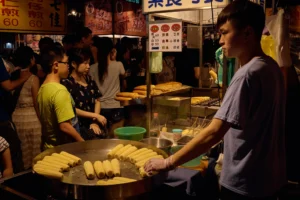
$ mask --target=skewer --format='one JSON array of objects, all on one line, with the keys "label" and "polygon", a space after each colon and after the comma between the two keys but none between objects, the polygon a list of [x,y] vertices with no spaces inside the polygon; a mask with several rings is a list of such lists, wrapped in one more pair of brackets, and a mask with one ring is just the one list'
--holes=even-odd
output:
[{"label": "skewer", "polygon": [[205,123],[206,117],[205,115],[205,117],[201,124],[201,127],[204,128],[203,124]]}]

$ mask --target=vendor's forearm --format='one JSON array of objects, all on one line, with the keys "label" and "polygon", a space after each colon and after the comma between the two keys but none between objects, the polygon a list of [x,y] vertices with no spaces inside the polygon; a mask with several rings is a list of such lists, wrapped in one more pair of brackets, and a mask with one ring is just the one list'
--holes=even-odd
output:
[{"label": "vendor's forearm", "polygon": [[[173,165],[178,166],[186,162],[191,160],[196,157],[208,151],[212,146],[220,141],[223,137],[227,131],[229,127],[229,125],[219,121],[221,121],[222,120],[214,119],[210,125],[206,128],[201,131],[196,137],[187,144],[179,151],[175,154],[174,155],[172,160],[173,164]],[[219,123],[223,123],[223,126],[222,124],[220,125]]]}]

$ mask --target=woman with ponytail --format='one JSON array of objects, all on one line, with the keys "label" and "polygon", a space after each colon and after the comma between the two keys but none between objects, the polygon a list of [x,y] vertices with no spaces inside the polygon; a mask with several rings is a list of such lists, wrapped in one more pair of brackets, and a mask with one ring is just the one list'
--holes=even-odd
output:
[{"label": "woman with ponytail", "polygon": [[122,63],[115,60],[117,52],[113,45],[112,39],[108,38],[98,38],[97,42],[93,44],[97,47],[97,63],[91,65],[90,74],[95,81],[102,95],[100,98],[101,106],[101,114],[106,117],[109,135],[110,137],[114,137],[113,134],[113,130],[119,127],[122,127],[124,123],[124,114],[123,107],[121,107],[120,102],[114,99],[116,94],[120,92],[120,78],[124,78],[125,72],[124,67]]}]

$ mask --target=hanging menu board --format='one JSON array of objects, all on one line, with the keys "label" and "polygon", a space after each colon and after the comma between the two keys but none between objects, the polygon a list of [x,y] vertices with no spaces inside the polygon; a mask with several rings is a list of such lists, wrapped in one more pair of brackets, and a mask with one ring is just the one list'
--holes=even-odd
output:
[{"label": "hanging menu board", "polygon": [[64,1],[60,0],[0,0],[0,12],[1,10],[0,19],[0,31],[5,32],[20,32],[49,33],[66,33],[66,9]]},{"label": "hanging menu board", "polygon": [[182,21],[178,20],[161,20],[163,21],[159,21],[149,22],[149,52],[181,52],[182,50]]},{"label": "hanging menu board", "polygon": [[100,0],[96,1],[90,1],[86,2],[85,7],[85,26],[91,29],[93,33],[93,34],[97,35],[108,34],[112,34],[112,5],[110,0],[106,0],[98,1]]}]

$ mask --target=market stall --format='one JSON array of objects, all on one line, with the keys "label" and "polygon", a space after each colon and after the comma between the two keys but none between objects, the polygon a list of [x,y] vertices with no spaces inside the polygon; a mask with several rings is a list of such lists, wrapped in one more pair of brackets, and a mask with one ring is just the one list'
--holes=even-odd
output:
[{"label": "market stall", "polygon": [[[116,140],[100,140],[98,141],[90,141],[82,143],[75,143],[64,145],[45,151],[34,160],[33,164],[39,165],[53,155],[59,154],[63,151],[67,151],[73,155],[82,159],[82,163],[75,166],[70,164],[71,171],[59,171],[49,176],[48,171],[44,171],[38,168],[17,174],[13,177],[1,180],[1,188],[0,195],[10,199],[58,199],[62,198],[77,199],[92,199],[92,196],[101,197],[108,199],[122,199],[134,197],[142,199],[149,198],[157,195],[162,194],[162,188],[168,185],[168,189],[164,189],[165,193],[169,189],[180,187],[184,191],[188,189],[189,193],[182,192],[181,196],[194,196],[200,195],[199,191],[207,189],[208,184],[204,184],[205,173],[210,164],[215,162],[200,157],[191,163],[188,163],[180,168],[170,172],[166,175],[162,173],[152,177],[144,177],[139,174],[139,170],[131,163],[121,162],[121,166],[122,176],[137,180],[133,183],[123,184],[110,186],[96,185],[100,179],[96,178],[91,181],[86,177],[83,162],[88,161],[105,160],[108,152],[118,144],[130,144],[139,149],[146,148],[150,148],[162,157],[167,157],[170,152],[167,154],[159,149],[140,142]],[[202,112],[202,116],[192,116],[193,106],[204,109],[213,105],[216,99],[204,99],[198,98],[190,99],[193,94],[201,95],[192,90],[191,86],[176,82],[155,85],[154,94],[151,93],[150,68],[148,64],[147,68],[148,84],[143,87],[143,89],[138,88],[136,92],[144,97],[133,98],[122,102],[125,106],[139,103],[147,105],[148,115],[152,115],[155,110],[164,111],[160,113],[161,122],[166,125],[165,136],[168,137],[168,133],[173,129],[178,128],[186,129],[190,135],[189,131],[193,126],[197,126],[199,131],[210,122],[199,118],[207,118],[214,113]],[[154,21],[149,24],[150,31],[148,59],[152,50],[157,52],[166,51],[181,51],[182,47],[182,20],[173,20],[162,22]],[[105,28],[106,31],[115,28],[128,34],[134,35],[135,30],[132,28],[140,28],[144,29],[143,19],[130,21],[129,27],[124,26],[123,20],[117,25],[111,27],[107,25],[109,21],[109,15],[101,15],[101,9],[94,8],[88,3],[86,12],[103,16],[99,22],[103,22],[102,26],[98,24],[96,28]],[[49,25],[57,27],[60,31],[54,32],[54,34],[63,34],[64,26],[57,18]],[[37,43],[39,35],[27,35],[25,39],[27,43]],[[145,1],[143,6],[157,8],[157,5],[148,5],[149,1]],[[164,32],[158,31],[159,36],[152,35],[156,30],[155,25]],[[51,9],[61,8],[63,11],[63,4],[56,5],[54,4]],[[120,16],[123,16],[125,12],[119,12],[116,20],[120,22]],[[56,30],[51,27],[42,34],[53,33],[49,30]],[[199,8],[203,6],[199,1],[194,8]],[[141,11],[134,16],[134,19],[141,17]],[[203,183],[200,188],[195,189],[199,182]],[[95,25],[95,21],[88,21],[89,24]],[[181,121],[179,116],[184,116],[185,120]],[[189,184],[182,186],[182,181]],[[53,17],[59,15],[54,11]],[[180,9],[188,9],[187,5]],[[158,39],[160,42],[150,42]],[[182,146],[186,141],[180,141]],[[35,33],[40,33],[36,30],[31,31]],[[174,45],[170,44],[171,38]],[[29,29],[24,32],[31,32]],[[168,139],[174,141],[172,137]],[[147,119],[150,122],[151,117]],[[168,184],[164,184],[165,180]]]},{"label": "market stall", "polygon": [[[218,178],[215,173],[216,163],[222,144],[217,145],[204,155],[202,155],[165,174],[160,174],[150,177],[141,175],[135,164],[121,159],[121,176],[136,180],[132,182],[106,186],[97,183],[103,183],[101,178],[96,177],[90,181],[86,175],[84,162],[89,161],[106,160],[109,152],[113,150],[117,145],[121,144],[125,146],[129,144],[136,148],[127,155],[144,148],[148,148],[155,152],[155,156],[167,157],[180,149],[206,126],[220,105],[218,89],[210,88],[195,88],[175,82],[163,85],[159,84],[152,86],[150,78],[151,70],[149,59],[153,52],[172,51],[181,51],[181,37],[170,39],[169,35],[177,36],[176,30],[182,27],[181,20],[173,20],[167,21],[154,21],[149,24],[149,38],[147,56],[148,60],[147,71],[147,85],[138,86],[135,91],[117,95],[124,106],[147,105],[147,120],[144,127],[147,127],[149,137],[151,125],[151,119],[154,113],[158,111],[161,127],[160,138],[171,140],[174,144],[167,153],[162,151],[162,147],[157,148],[141,142],[125,140],[99,140],[63,145],[46,151],[39,155],[32,163],[37,164],[48,157],[54,156],[64,151],[82,159],[82,163],[71,167],[71,170],[62,172],[59,179],[48,178],[43,172],[37,169],[34,173],[30,170],[17,174],[11,178],[1,180],[0,187],[0,196],[9,199],[94,199],[102,198],[109,199],[162,199],[166,198],[205,199],[218,199]],[[212,6],[210,4],[201,1],[187,1],[168,3],[164,2],[144,1],[144,13],[150,13],[165,12],[177,10],[195,9]],[[213,7],[226,6],[227,1],[215,1]],[[174,140],[175,131],[172,129],[181,129],[181,138]],[[179,45],[165,45],[171,40]],[[173,32],[167,32],[173,27]],[[108,181],[109,176],[103,180]]]}]

